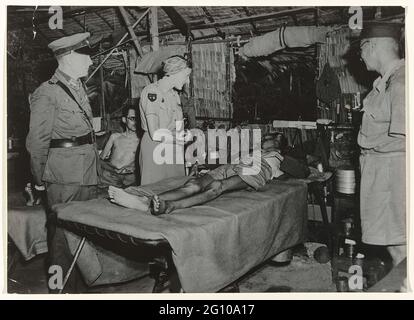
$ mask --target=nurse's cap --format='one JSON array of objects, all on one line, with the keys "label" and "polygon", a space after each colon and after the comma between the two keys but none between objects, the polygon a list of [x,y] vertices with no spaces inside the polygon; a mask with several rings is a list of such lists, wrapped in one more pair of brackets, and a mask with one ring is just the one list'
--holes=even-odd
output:
[{"label": "nurse's cap", "polygon": [[172,75],[177,73],[181,71],[181,70],[188,69],[190,73],[192,71],[191,70],[188,62],[186,58],[177,54],[166,59],[163,63],[163,70],[166,75]]},{"label": "nurse's cap", "polygon": [[379,38],[393,38],[399,40],[401,36],[401,30],[402,24],[397,23],[383,22],[363,22],[363,28],[360,34],[360,39]]},{"label": "nurse's cap", "polygon": [[48,46],[53,52],[56,57],[66,55],[74,51],[78,53],[88,55],[92,55],[97,52],[98,46],[92,47],[89,42],[90,32],[86,32],[84,33],[80,33],[69,36],[63,37],[52,42]]}]

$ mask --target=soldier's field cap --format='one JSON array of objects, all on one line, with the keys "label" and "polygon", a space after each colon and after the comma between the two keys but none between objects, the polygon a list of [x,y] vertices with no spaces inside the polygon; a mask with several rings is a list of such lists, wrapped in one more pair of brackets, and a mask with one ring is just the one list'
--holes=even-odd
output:
[{"label": "soldier's field cap", "polygon": [[382,37],[387,38],[393,38],[399,41],[401,34],[401,30],[402,24],[397,23],[385,22],[364,22],[362,30],[360,34],[360,39],[378,38]]},{"label": "soldier's field cap", "polygon": [[52,42],[48,46],[54,53],[55,57],[62,56],[68,54],[72,51],[79,52],[77,53],[89,55],[96,53],[96,48],[92,47],[89,42],[90,32],[86,32],[84,33],[80,33],[69,36],[63,37]]}]

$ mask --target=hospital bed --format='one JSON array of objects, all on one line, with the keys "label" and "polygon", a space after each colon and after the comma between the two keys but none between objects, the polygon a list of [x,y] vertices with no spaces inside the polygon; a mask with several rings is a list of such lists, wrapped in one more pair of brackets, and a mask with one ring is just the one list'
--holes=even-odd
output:
[{"label": "hospital bed", "polygon": [[[166,278],[170,280],[170,291],[199,292],[216,292],[236,281],[252,269],[277,254],[305,241],[307,225],[307,186],[305,182],[294,180],[280,181],[274,180],[258,192],[246,190],[227,193],[208,203],[190,208],[178,210],[170,215],[153,216],[148,213],[124,208],[112,203],[107,199],[100,199],[56,205],[54,209],[58,218],[58,226],[65,230],[65,235],[74,258],[72,263],[72,267],[77,263],[89,286],[132,279],[132,275],[122,274],[121,280],[108,269],[121,270],[116,264],[120,260],[116,258],[111,260],[110,267],[105,264],[104,253],[110,248],[124,248],[123,252],[133,253],[138,260],[150,262],[151,269],[156,279],[153,291],[158,292],[163,290],[162,284]],[[145,190],[158,193],[175,188],[184,183],[188,177],[170,179],[146,186]],[[132,193],[139,192],[141,187],[131,187],[127,190]],[[104,279],[106,275],[112,275],[112,279]],[[131,267],[128,272],[133,272]]]}]

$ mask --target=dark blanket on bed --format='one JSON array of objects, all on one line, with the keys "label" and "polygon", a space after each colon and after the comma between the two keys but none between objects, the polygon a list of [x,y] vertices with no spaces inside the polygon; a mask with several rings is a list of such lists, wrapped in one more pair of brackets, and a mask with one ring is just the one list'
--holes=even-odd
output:
[{"label": "dark blanket on bed", "polygon": [[[215,292],[234,281],[262,262],[274,255],[305,240],[307,213],[307,186],[303,181],[274,181],[270,182],[262,191],[238,191],[225,194],[207,204],[179,210],[170,215],[153,216],[147,213],[136,210],[123,208],[105,199],[99,199],[82,202],[73,202],[54,207],[60,219],[76,222],[128,235],[142,239],[156,240],[166,238],[173,249],[172,257],[184,292]],[[144,187],[157,193],[180,186],[186,178],[174,178]],[[142,187],[129,187],[129,193],[137,192]],[[81,254],[87,255],[87,251]]]}]

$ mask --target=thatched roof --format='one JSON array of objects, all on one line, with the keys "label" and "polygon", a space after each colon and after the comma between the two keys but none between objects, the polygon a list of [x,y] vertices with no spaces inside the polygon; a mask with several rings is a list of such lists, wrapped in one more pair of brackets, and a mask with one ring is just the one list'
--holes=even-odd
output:
[{"label": "thatched roof", "polygon": [[[190,7],[179,6],[175,7],[159,7],[157,12],[160,43],[175,41],[185,41],[190,35],[194,41],[236,38],[244,40],[275,30],[281,26],[347,25],[350,15],[348,11],[349,7],[261,7],[257,6],[247,7],[238,6],[206,7]],[[46,44],[60,37],[86,31],[91,32],[93,38],[103,37],[106,41],[104,47],[109,48],[117,43],[122,36],[128,32],[118,7],[90,7],[63,6],[63,30],[51,30],[48,24],[50,16],[49,7],[19,6],[9,6],[7,20],[10,46],[10,33],[17,32],[25,34],[28,39],[33,38],[33,31],[37,31],[35,40],[23,43],[30,46],[30,50],[47,52]],[[316,56],[315,47],[303,49],[297,49],[280,51],[268,57],[268,61],[257,62],[271,73],[283,71],[284,66],[291,63],[296,64],[310,64]],[[398,18],[404,19],[404,7],[363,7],[364,18],[372,20],[379,11],[383,19]],[[149,20],[145,17],[134,29],[135,33],[142,44],[149,43]],[[124,7],[131,22],[134,22],[145,13],[148,7]],[[105,63],[105,68],[123,68],[122,57],[114,58]],[[129,34],[125,41],[131,43]],[[8,51],[12,56],[15,52]]]},{"label": "thatched roof", "polygon": [[[158,25],[161,38],[167,38],[189,32],[197,39],[208,37],[216,37],[221,38],[239,35],[246,38],[273,30],[282,25],[318,25],[347,24],[349,18],[348,7],[212,7],[179,7],[161,7],[158,11]],[[106,37],[114,33],[127,31],[117,7],[80,7],[66,6],[62,7],[64,17],[63,30],[50,30],[48,26],[50,15],[47,7],[8,6],[8,30],[23,29],[27,32],[32,33],[34,23],[43,40],[49,42],[63,36],[81,32],[87,30],[95,36],[102,36]],[[381,17],[386,17],[403,14],[405,10],[401,7],[381,7]],[[148,7],[125,7],[131,21],[137,20],[145,11]],[[148,35],[148,20],[144,18],[135,29],[136,34],[143,39]],[[369,19],[373,19],[377,11],[376,7],[364,7],[364,15]]]}]

